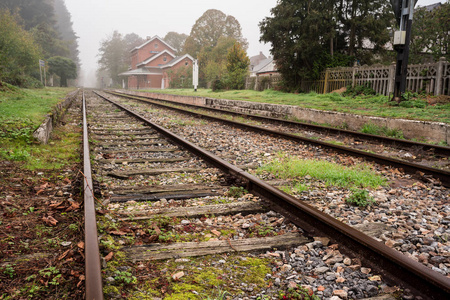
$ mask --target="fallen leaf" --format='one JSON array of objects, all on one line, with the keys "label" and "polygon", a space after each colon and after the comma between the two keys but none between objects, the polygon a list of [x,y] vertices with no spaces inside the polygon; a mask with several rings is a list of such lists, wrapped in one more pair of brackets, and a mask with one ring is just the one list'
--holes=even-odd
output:
[{"label": "fallen leaf", "polygon": [[51,216],[47,216],[49,217],[43,217],[42,220],[47,224],[45,225],[52,226],[56,226],[58,222],[58,221]]},{"label": "fallen leaf", "polygon": [[67,255],[71,250],[72,249],[68,249],[68,250],[64,252],[61,256],[58,257],[58,260],[61,260],[67,256]]},{"label": "fallen leaf", "polygon": [[219,237],[221,234],[222,233],[214,229],[210,231],[212,232],[210,233],[212,233],[217,236]]},{"label": "fallen leaf", "polygon": [[162,234],[161,233],[161,230],[159,228],[155,223],[153,226],[154,231],[155,229],[155,234],[158,235]]},{"label": "fallen leaf", "polygon": [[50,206],[48,207],[55,208],[63,204],[64,202],[65,201],[55,202],[52,201],[52,204],[48,205]]},{"label": "fallen leaf", "polygon": [[111,252],[103,258],[106,260],[104,261],[109,262],[111,260],[114,254],[115,253]]},{"label": "fallen leaf", "polygon": [[80,204],[78,202],[72,201],[71,200],[71,205],[70,207],[66,209],[66,211],[70,211],[74,210],[74,211],[79,209],[80,208]]},{"label": "fallen leaf", "polygon": [[146,244],[147,243],[151,243],[155,241],[157,241],[159,236],[157,235],[153,235],[147,238],[148,237],[145,237],[143,239]]},{"label": "fallen leaf", "polygon": [[374,275],[376,276],[369,277],[367,278],[371,281],[381,281],[381,277],[378,275]]},{"label": "fallen leaf", "polygon": [[113,231],[109,231],[110,234],[122,236],[122,235],[126,235],[127,233],[123,231],[117,230]]},{"label": "fallen leaf", "polygon": [[173,280],[178,280],[186,274],[182,271],[181,271],[179,272],[178,272],[172,275]]},{"label": "fallen leaf", "polygon": [[64,182],[68,184],[72,183],[71,182],[71,180],[66,177],[66,178],[63,179]]},{"label": "fallen leaf", "polygon": [[85,245],[83,241],[80,241],[77,245],[80,249],[84,249]]}]

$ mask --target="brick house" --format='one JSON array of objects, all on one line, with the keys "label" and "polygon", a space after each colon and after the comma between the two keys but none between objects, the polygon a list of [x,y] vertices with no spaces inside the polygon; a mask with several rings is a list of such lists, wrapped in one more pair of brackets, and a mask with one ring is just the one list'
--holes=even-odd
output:
[{"label": "brick house", "polygon": [[183,79],[188,77],[193,65],[194,59],[188,54],[181,56],[177,56],[174,54],[176,50],[162,39],[155,35],[153,38],[149,38],[141,45],[131,50],[131,65],[129,70],[118,75],[128,78],[128,89],[164,89],[169,87],[172,80],[177,76]]}]

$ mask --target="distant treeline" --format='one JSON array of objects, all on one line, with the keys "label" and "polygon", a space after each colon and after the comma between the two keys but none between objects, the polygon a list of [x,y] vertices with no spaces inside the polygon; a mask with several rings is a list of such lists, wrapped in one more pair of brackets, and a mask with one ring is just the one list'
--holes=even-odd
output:
[{"label": "distant treeline", "polygon": [[46,71],[48,75],[52,74],[57,75],[55,79],[62,85],[67,85],[66,79],[75,79],[80,65],[77,37],[72,27],[71,16],[67,9],[63,0],[0,0],[0,81],[19,86],[32,87],[40,87],[39,59],[46,61]]}]

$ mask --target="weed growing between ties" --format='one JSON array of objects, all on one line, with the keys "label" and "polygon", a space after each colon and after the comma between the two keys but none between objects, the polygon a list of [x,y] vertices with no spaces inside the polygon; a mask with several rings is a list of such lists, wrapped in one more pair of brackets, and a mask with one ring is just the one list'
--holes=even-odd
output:
[{"label": "weed growing between ties", "polygon": [[295,288],[291,288],[287,290],[289,291],[284,292],[280,292],[279,297],[279,299],[285,300],[317,300],[321,299],[318,296],[314,295],[312,290],[303,288],[302,287],[299,287]]},{"label": "weed growing between ties", "polygon": [[352,189],[351,191],[352,193],[346,200],[347,203],[353,205],[361,207],[366,207],[375,204],[375,201],[373,197],[369,195],[369,191],[368,190],[358,189]]},{"label": "weed growing between ties", "polygon": [[345,166],[332,162],[322,160],[302,159],[280,154],[274,160],[258,169],[256,173],[268,172],[281,179],[289,179],[301,181],[300,179],[308,176],[314,179],[323,181],[328,185],[333,185],[350,188],[362,187],[371,188],[375,188],[386,184],[386,179],[374,172],[368,164],[357,164],[350,166]]},{"label": "weed growing between ties", "polygon": [[246,194],[248,194],[248,191],[243,187],[239,187],[233,186],[231,187],[230,187],[226,194],[227,196],[235,198],[239,198]]}]

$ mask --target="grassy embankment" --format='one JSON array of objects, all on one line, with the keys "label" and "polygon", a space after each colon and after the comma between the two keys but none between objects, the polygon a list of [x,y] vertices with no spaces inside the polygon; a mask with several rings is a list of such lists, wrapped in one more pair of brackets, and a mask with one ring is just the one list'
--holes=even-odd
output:
[{"label": "grassy embankment", "polygon": [[78,173],[80,157],[81,132],[79,124],[74,123],[69,114],[65,117],[65,126],[57,126],[48,145],[39,144],[31,135],[57,103],[62,102],[71,89],[50,88],[26,90],[0,83],[0,206],[2,213],[0,224],[1,249],[4,263],[0,268],[0,299],[82,299],[84,291],[83,279],[84,259],[73,246],[83,240],[82,221],[80,214],[80,193],[76,192],[77,182],[81,181]]},{"label": "grassy embankment", "polygon": [[65,165],[72,160],[79,156],[77,152],[78,148],[79,140],[78,134],[69,132],[63,132],[64,128],[56,128],[52,135],[54,137],[48,145],[42,145],[36,142],[32,135],[55,105],[59,103],[63,100],[67,93],[74,89],[62,88],[51,88],[26,90],[17,88],[10,86],[4,86],[0,91],[0,159],[15,161],[22,161],[24,168],[32,170],[37,169],[58,169]]},{"label": "grassy embankment", "polygon": [[291,105],[314,109],[333,111],[363,115],[394,118],[399,118],[450,123],[450,102],[444,103],[437,103],[433,105],[429,105],[426,99],[412,97],[409,101],[405,101],[399,105],[393,105],[386,96],[367,96],[345,97],[336,93],[326,94],[309,93],[307,94],[297,94],[287,93],[271,90],[266,90],[261,92],[250,90],[238,90],[214,92],[209,89],[199,89],[196,93],[191,89],[168,89],[164,90],[147,90],[151,92],[217,98],[267,103]]}]

